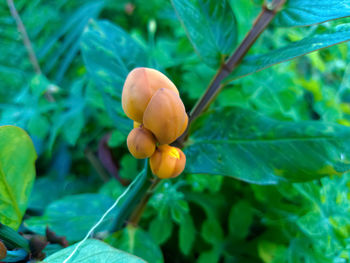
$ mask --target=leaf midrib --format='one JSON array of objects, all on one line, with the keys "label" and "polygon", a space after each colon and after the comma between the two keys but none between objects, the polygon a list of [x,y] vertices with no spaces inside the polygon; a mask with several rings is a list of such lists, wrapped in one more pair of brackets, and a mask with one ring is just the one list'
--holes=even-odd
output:
[{"label": "leaf midrib", "polygon": [[209,140],[211,139],[203,140],[197,140],[195,139],[191,145],[193,144],[208,143],[214,144],[233,143],[252,143],[256,142],[260,143],[271,142],[284,142],[311,141],[325,140],[334,141],[345,140],[348,138],[342,137],[334,138],[330,137],[320,136],[321,137],[316,137],[308,138],[310,137],[290,138],[275,138],[249,139],[236,139],[238,140],[232,139],[219,139]]},{"label": "leaf midrib", "polygon": [[22,216],[22,214],[18,206],[18,204],[15,197],[14,196],[12,190],[11,192],[11,188],[8,183],[4,172],[2,166],[1,161],[0,164],[0,178],[2,181],[5,187],[6,191],[7,192],[12,204],[13,209],[14,209],[16,214],[19,220]]}]

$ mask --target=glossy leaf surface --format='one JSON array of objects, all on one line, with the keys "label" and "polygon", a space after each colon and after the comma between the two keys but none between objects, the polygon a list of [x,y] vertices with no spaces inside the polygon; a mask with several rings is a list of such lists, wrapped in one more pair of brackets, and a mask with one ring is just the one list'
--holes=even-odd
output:
[{"label": "glossy leaf surface", "polygon": [[279,26],[303,26],[315,24],[322,23],[326,21],[337,19],[344,17],[350,16],[350,5],[349,1],[345,0],[288,0],[283,9],[277,15],[274,22]]},{"label": "glossy leaf surface", "polygon": [[[135,256],[129,254],[125,252],[114,248],[101,241],[93,239],[89,239],[83,243],[72,258],[70,262],[79,263],[105,263],[109,262],[132,263],[145,263],[145,261]],[[50,263],[62,263],[72,252],[77,245],[77,244],[69,247],[61,250],[52,255],[45,259],[45,262]]]},{"label": "glossy leaf surface", "polygon": [[342,174],[350,169],[350,128],[337,124],[312,121],[298,122],[289,122],[277,121],[252,111],[234,107],[228,107],[206,115],[200,118],[194,126],[191,143],[185,150],[187,158],[187,171],[191,173],[198,173],[219,174],[236,178],[247,182],[261,184],[273,184],[283,181],[298,182],[311,180],[331,174]]},{"label": "glossy leaf surface", "polygon": [[229,55],[233,50],[235,46],[237,37],[236,26],[236,20],[233,12],[227,0],[218,1],[214,0],[172,0],[173,5],[178,16],[185,29],[190,40],[195,50],[205,63],[213,67],[217,67],[220,63],[222,56]]},{"label": "glossy leaf surface", "polygon": [[230,74],[229,79],[233,79],[245,76],[272,66],[279,63],[284,62],[309,53],[315,51],[350,40],[350,24],[343,24],[333,28],[335,29],[328,30],[322,33],[316,34],[311,35],[299,41],[294,42],[286,46],[262,55],[256,55],[248,56],[243,60],[241,65],[234,71]]}]

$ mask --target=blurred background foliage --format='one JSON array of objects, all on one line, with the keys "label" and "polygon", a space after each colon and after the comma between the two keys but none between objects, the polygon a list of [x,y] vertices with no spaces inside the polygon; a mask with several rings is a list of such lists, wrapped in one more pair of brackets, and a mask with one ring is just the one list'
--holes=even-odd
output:
[{"label": "blurred background foliage", "polygon": [[[137,56],[126,50],[123,56],[127,63],[137,60],[137,65],[142,64],[155,67],[166,73],[179,89],[187,110],[191,109],[197,98],[204,92],[216,70],[203,63],[194,50],[178,20],[170,2],[162,0],[135,1],[80,0],[70,1],[16,0],[15,4],[27,30],[40,64],[42,75],[35,74],[15,23],[5,2],[0,2],[0,123],[20,126],[29,132],[38,153],[37,176],[25,219],[20,229],[43,234],[47,224],[58,234],[66,236],[70,243],[82,239],[91,226],[142,168],[142,163],[130,157],[125,144],[126,132],[132,125],[125,120],[112,98],[118,96],[110,85],[108,75],[102,82],[94,81],[99,73],[98,66],[89,64],[89,52],[81,53],[83,34],[93,27],[100,27],[102,33],[111,24],[96,24],[96,20],[109,20],[127,35],[126,39],[140,48]],[[253,185],[230,178],[215,175],[185,174],[176,179],[163,181],[152,197],[138,228],[129,226],[121,231],[105,236],[100,234],[105,241],[115,247],[137,255],[150,262],[233,262],[296,263],[349,262],[350,213],[350,175],[334,176],[304,183],[285,183],[269,186]],[[343,43],[269,68],[246,77],[229,82],[211,107],[236,106],[251,109],[278,120],[298,121],[303,120],[321,120],[350,126],[349,43]],[[273,22],[253,47],[250,53],[265,53],[316,32],[322,32],[350,20],[344,19],[306,27],[280,28]],[[237,44],[250,28],[261,8],[262,0],[231,0],[230,5],[235,15],[237,27]],[[43,96],[45,92],[51,93],[56,101],[50,102]],[[48,246],[45,253],[50,254],[57,250],[57,246]],[[100,228],[106,229],[112,219]]]}]

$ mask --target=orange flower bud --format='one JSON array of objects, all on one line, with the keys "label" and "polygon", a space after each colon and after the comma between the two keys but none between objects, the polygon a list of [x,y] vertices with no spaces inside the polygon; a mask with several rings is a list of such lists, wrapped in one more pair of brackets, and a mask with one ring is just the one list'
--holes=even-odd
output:
[{"label": "orange flower bud", "polygon": [[181,174],[185,167],[186,161],[186,157],[184,153],[178,148],[167,145],[162,145],[157,148],[153,154],[150,159],[150,166],[153,174],[162,179],[171,178],[175,177]]},{"label": "orange flower bud", "polygon": [[169,89],[161,88],[155,93],[148,104],[143,116],[143,122],[144,126],[152,132],[155,136],[157,140],[160,144],[169,144],[176,140],[184,131],[187,127],[188,117],[186,113],[184,105],[180,98],[178,94]]},{"label": "orange flower bud", "polygon": [[137,127],[139,128],[134,128],[129,134],[127,138],[127,145],[130,152],[135,158],[140,159],[151,157],[154,152],[156,147],[156,141],[152,133],[148,130],[142,127]]},{"label": "orange flower bud", "polygon": [[167,89],[171,90],[177,94],[179,94],[177,89],[175,85],[162,73],[154,69],[148,68],[134,68],[128,75],[125,81],[122,93],[122,107],[126,115],[131,119],[140,123],[142,123],[143,117],[144,112],[149,102],[156,91],[161,88]]}]

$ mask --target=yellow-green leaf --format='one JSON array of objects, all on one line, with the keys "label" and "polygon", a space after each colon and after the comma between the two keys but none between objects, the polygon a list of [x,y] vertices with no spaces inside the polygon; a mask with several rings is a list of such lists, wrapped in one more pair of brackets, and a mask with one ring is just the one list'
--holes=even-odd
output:
[{"label": "yellow-green leaf", "polygon": [[0,222],[14,229],[18,229],[27,206],[28,200],[35,177],[35,167],[36,153],[32,141],[26,132],[20,128],[13,126],[1,126],[0,129]]}]

